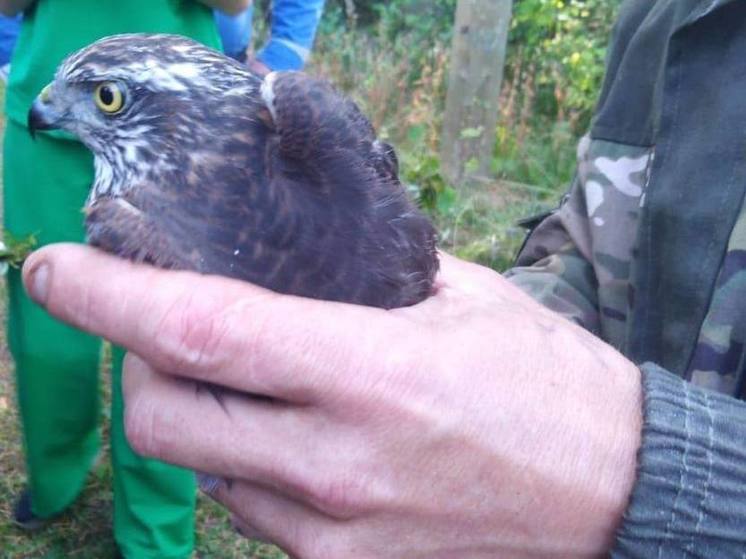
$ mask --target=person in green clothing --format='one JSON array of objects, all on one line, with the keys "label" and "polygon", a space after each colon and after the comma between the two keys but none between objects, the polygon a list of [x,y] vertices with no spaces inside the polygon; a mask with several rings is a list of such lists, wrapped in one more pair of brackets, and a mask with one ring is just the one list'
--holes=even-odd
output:
[{"label": "person in green clothing", "polygon": [[[4,227],[15,239],[35,235],[39,245],[60,241],[84,241],[81,209],[93,179],[92,156],[82,144],[59,133],[41,133],[32,141],[25,122],[33,99],[52,78],[57,65],[70,53],[102,37],[123,32],[153,32],[183,34],[218,49],[220,44],[210,7],[233,13],[247,8],[250,0],[127,0],[0,0],[0,10],[9,16],[24,11],[24,21],[14,56],[6,94],[7,123],[4,146]],[[16,270],[8,275],[8,341],[16,366],[19,405],[25,441],[28,487],[16,503],[15,520],[21,527],[32,528],[61,513],[76,499],[99,449],[98,418],[98,369],[101,341],[57,322],[27,298]],[[146,460],[134,453],[124,437],[121,383],[122,352],[114,350],[111,443],[114,472],[114,536],[121,555],[138,559],[190,557],[194,540],[195,481],[192,472],[152,460]]]}]

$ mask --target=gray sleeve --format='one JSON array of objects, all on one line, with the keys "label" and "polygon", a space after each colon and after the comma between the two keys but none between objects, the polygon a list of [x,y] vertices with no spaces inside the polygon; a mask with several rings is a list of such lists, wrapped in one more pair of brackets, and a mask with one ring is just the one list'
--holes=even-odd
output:
[{"label": "gray sleeve", "polygon": [[721,558],[731,557],[746,558],[746,403],[696,387],[652,364],[642,366],[644,399],[644,421],[636,484],[611,556],[618,558],[659,558],[688,557]]}]

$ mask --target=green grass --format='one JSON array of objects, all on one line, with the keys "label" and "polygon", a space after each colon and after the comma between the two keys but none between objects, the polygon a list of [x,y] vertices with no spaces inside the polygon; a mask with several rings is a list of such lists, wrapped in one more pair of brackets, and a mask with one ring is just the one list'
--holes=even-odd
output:
[{"label": "green grass", "polygon": [[497,181],[489,184],[472,186],[469,191],[457,195],[455,200],[446,212],[439,212],[434,218],[441,236],[440,244],[441,248],[463,259],[479,263],[500,271],[508,270],[525,238],[525,230],[517,225],[518,221],[524,217],[540,213],[549,208],[550,204],[536,197],[533,191],[526,185],[504,181]]}]

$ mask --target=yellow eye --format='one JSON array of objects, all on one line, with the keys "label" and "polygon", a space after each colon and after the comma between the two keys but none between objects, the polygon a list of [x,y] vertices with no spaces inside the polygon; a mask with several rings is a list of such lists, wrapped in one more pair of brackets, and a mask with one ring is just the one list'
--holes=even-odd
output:
[{"label": "yellow eye", "polygon": [[120,111],[124,104],[124,97],[120,88],[115,82],[104,82],[96,87],[94,94],[94,100],[99,109],[108,114],[114,114]]}]

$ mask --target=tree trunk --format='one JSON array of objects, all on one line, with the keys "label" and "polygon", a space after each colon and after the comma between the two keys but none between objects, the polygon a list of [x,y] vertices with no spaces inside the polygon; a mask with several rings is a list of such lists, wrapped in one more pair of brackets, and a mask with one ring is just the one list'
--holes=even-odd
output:
[{"label": "tree trunk", "polygon": [[355,28],[357,24],[357,12],[354,0],[345,0],[345,10],[348,23],[351,28]]},{"label": "tree trunk", "polygon": [[506,53],[508,32],[513,0],[458,0],[451,57],[449,83],[441,144],[442,167],[445,174],[455,185],[472,176],[488,176],[490,169],[490,164],[495,142],[495,131],[498,119],[500,92]]}]

